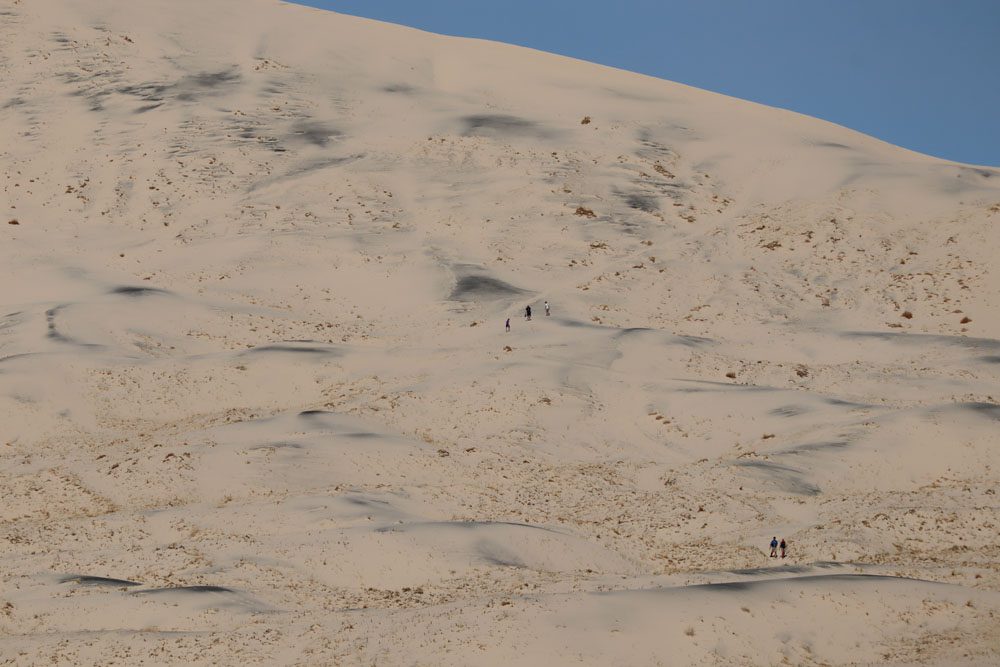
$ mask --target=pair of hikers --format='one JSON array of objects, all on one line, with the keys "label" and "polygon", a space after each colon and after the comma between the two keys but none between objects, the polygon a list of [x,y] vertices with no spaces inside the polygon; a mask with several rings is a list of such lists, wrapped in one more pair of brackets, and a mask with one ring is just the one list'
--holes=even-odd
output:
[{"label": "pair of hikers", "polygon": [[[525,309],[525,316],[526,320],[530,321],[532,316],[532,310],[529,304]],[[550,306],[548,301],[546,300],[544,303],[545,316],[550,316]]]},{"label": "pair of hikers", "polygon": [[783,537],[779,543],[775,535],[770,542],[770,557],[774,558],[778,558],[778,550],[780,547],[780,558],[786,558],[787,543]]},{"label": "pair of hikers", "polygon": [[[527,305],[525,309],[525,319],[530,322],[532,318],[532,310],[530,305]],[[550,306],[547,300],[544,303],[545,315],[550,317]],[[510,330],[510,318],[508,317],[505,324],[505,328],[508,333]]]}]

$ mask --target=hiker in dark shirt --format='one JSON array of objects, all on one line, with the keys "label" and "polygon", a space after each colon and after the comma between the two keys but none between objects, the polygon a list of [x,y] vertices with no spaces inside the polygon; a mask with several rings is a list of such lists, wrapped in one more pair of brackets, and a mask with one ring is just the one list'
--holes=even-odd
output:
[{"label": "hiker in dark shirt", "polygon": [[781,558],[785,558],[786,554],[787,544],[784,538],[782,538],[782,539],[779,546],[780,546]]},{"label": "hiker in dark shirt", "polygon": [[525,314],[526,320],[530,321],[532,313],[530,305],[528,305],[525,310]]},{"label": "hiker in dark shirt", "polygon": [[770,544],[770,557],[775,558],[777,557],[777,549],[779,544],[776,537],[772,537]]},{"label": "hiker in dark shirt", "polygon": [[509,332],[511,327],[510,326],[510,319],[509,316],[506,320],[506,322],[505,326],[506,332]]}]

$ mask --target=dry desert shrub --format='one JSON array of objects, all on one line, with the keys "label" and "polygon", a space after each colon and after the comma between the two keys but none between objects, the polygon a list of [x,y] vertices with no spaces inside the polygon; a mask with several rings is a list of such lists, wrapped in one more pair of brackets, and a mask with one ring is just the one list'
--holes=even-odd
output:
[{"label": "dry desert shrub", "polygon": [[581,125],[586,125],[591,123],[591,118],[590,116],[586,116],[580,121]]},{"label": "dry desert shrub", "polygon": [[593,210],[582,206],[578,206],[574,213],[579,216],[590,218],[595,218],[596,216]]},{"label": "dry desert shrub", "polygon": [[911,311],[905,311],[900,315],[904,318],[908,319],[912,319],[913,315]]}]

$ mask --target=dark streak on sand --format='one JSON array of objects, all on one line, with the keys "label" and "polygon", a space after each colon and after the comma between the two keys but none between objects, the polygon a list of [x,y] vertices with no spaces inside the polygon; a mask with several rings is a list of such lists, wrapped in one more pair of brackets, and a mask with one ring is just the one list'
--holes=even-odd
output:
[{"label": "dark streak on sand", "polygon": [[527,291],[513,286],[501,280],[487,276],[472,275],[459,278],[448,298],[453,301],[493,300],[505,298],[511,298],[528,293]]},{"label": "dark streak on sand", "polygon": [[783,391],[775,387],[757,385],[735,384],[715,381],[703,380],[694,380],[687,378],[670,378],[673,380],[698,385],[706,385],[706,387],[690,387],[680,388],[675,391],[682,393],[697,393],[709,391],[731,391],[760,392]]},{"label": "dark streak on sand", "polygon": [[966,402],[956,404],[958,408],[976,413],[994,420],[1000,421],[1000,405],[986,402]]},{"label": "dark streak on sand", "polygon": [[25,353],[19,353],[2,357],[0,357],[0,363],[2,363],[16,359],[34,356],[41,354],[36,352],[29,352]]},{"label": "dark streak on sand", "polygon": [[67,575],[59,578],[59,583],[68,583],[86,586],[128,587],[138,586],[142,585],[138,582],[114,578],[84,575]]},{"label": "dark streak on sand", "polygon": [[676,336],[676,342],[687,347],[698,347],[717,344],[717,341],[710,338],[688,335]]},{"label": "dark streak on sand", "polygon": [[[614,338],[619,339],[644,334],[654,334],[659,335],[664,338],[664,343],[668,345],[680,345],[685,347],[696,348],[708,345],[716,345],[717,341],[704,337],[686,335],[680,336],[671,334],[663,330],[646,327],[628,327],[619,329]],[[567,323],[576,326],[583,326],[588,324],[567,321]],[[596,328],[600,328],[605,329],[610,327],[591,325],[587,325]]]},{"label": "dark streak on sand", "polygon": [[968,175],[980,177],[984,179],[988,179],[994,176],[997,172],[987,169],[975,167],[959,166],[959,178],[963,175]]},{"label": "dark streak on sand", "polygon": [[658,330],[647,327],[628,327],[624,328],[621,328],[615,337],[625,337],[634,334],[653,332]]},{"label": "dark streak on sand", "polygon": [[770,410],[769,415],[778,416],[788,418],[799,416],[809,411],[809,409],[800,405],[786,405]]},{"label": "dark streak on sand", "polygon": [[888,342],[908,344],[937,344],[961,347],[973,350],[995,350],[1000,349],[1000,340],[987,338],[980,338],[931,334],[854,331],[842,334],[848,338],[875,339]]},{"label": "dark streak on sand", "polygon": [[380,508],[391,507],[391,505],[388,501],[360,496],[345,496],[344,499],[347,503],[357,506],[369,508]]},{"label": "dark streak on sand", "polygon": [[282,174],[261,180],[251,185],[247,190],[250,192],[314,172],[318,172],[332,167],[336,167],[353,162],[365,157],[364,153],[347,156],[343,156],[307,161],[293,167],[288,171]]},{"label": "dark streak on sand", "polygon": [[479,114],[466,116],[461,119],[464,125],[463,136],[482,136],[498,138],[517,137],[541,137],[547,134],[537,123],[511,115],[501,114]]},{"label": "dark streak on sand", "polygon": [[[793,577],[779,577],[749,581],[711,583],[659,588],[621,590],[615,591],[593,591],[589,595],[606,597],[632,595],[667,595],[688,592],[715,592],[726,593],[734,591],[748,591],[756,589],[804,584],[845,583],[914,582],[945,587],[954,585],[930,580],[898,576],[850,573],[852,574],[821,574]],[[773,569],[782,572],[785,567]]]},{"label": "dark streak on sand", "polygon": [[827,398],[823,400],[828,404],[839,407],[843,407],[851,409],[870,409],[876,407],[880,407],[882,406],[877,406],[834,398]]},{"label": "dark streak on sand", "polygon": [[525,568],[528,566],[522,560],[501,546],[491,541],[482,541],[476,546],[480,557],[487,564],[500,567]]},{"label": "dark streak on sand", "polygon": [[[635,152],[639,156],[647,159],[671,161],[677,158],[679,154],[664,143],[653,138],[653,134],[649,128],[644,128],[639,131],[637,138],[641,147]],[[674,126],[674,129],[679,129],[686,133],[690,133],[690,129]]]},{"label": "dark streak on sand", "polygon": [[277,443],[265,444],[249,447],[248,451],[270,450],[285,449],[302,449],[303,445],[292,442],[279,442]]},{"label": "dark streak on sand", "polygon": [[56,316],[65,306],[61,305],[49,309],[45,312],[48,330],[47,337],[61,341],[65,341],[68,340],[56,331],[55,320]]},{"label": "dark streak on sand", "polygon": [[415,528],[443,528],[448,529],[471,530],[502,526],[533,529],[558,534],[563,534],[558,531],[547,527],[515,522],[497,521],[471,521],[427,521],[393,525],[376,528],[375,532],[381,533],[400,532],[408,532]]},{"label": "dark streak on sand", "polygon": [[841,449],[849,446],[850,442],[846,440],[811,443],[795,446],[773,452],[774,456],[785,455],[798,455],[834,449]]},{"label": "dark streak on sand", "polygon": [[304,355],[327,356],[341,356],[342,352],[334,348],[327,348],[312,346],[306,346],[279,344],[271,344],[250,349],[242,354],[278,353],[288,353]]},{"label": "dark streak on sand", "polygon": [[188,593],[195,594],[212,593],[237,594],[237,591],[226,587],[213,585],[194,585],[190,586],[168,587],[149,589],[145,589],[134,591],[133,594],[138,595],[154,595],[168,593],[180,593],[184,594]]},{"label": "dark streak on sand", "polygon": [[101,345],[88,343],[82,343],[66,336],[59,332],[56,327],[56,317],[58,313],[67,307],[67,303],[52,308],[46,311],[47,329],[47,337],[58,342],[75,345],[85,348],[101,348]]},{"label": "dark streak on sand", "polygon": [[336,417],[337,413],[326,410],[304,410],[298,414],[300,419],[306,419],[313,422],[321,422],[319,423],[315,423],[311,426],[320,426],[324,428],[331,428],[336,425],[328,422],[322,423],[324,419],[330,419]]},{"label": "dark streak on sand", "polygon": [[803,471],[792,467],[766,461],[744,460],[737,460],[732,465],[760,471],[773,480],[780,489],[786,492],[798,495],[815,496],[821,494],[821,488],[805,480]]},{"label": "dark streak on sand", "polygon": [[569,318],[557,317],[553,317],[552,320],[561,325],[573,328],[600,329],[606,329],[607,327],[602,326],[588,322]]},{"label": "dark streak on sand", "polygon": [[136,97],[146,102],[155,103],[161,103],[171,98],[178,101],[195,101],[202,93],[220,88],[238,82],[241,78],[237,68],[233,67],[228,69],[214,72],[203,72],[185,76],[175,82],[170,83],[162,82],[148,82],[118,87],[115,91],[120,94]]},{"label": "dark streak on sand", "polygon": [[744,590],[791,583],[857,582],[869,582],[874,583],[880,581],[917,582],[945,586],[949,584],[922,579],[885,575],[861,574],[853,573],[849,574],[821,574],[798,577],[784,577],[744,582],[732,582],[700,584],[663,590]]},{"label": "dark streak on sand", "polygon": [[812,565],[783,565],[775,567],[763,567],[736,569],[727,572],[738,575],[751,576],[770,575],[768,574],[801,573],[807,572],[812,569]]},{"label": "dark streak on sand", "polygon": [[417,91],[414,87],[407,84],[390,84],[385,86],[380,89],[384,92],[388,93],[411,94]]},{"label": "dark streak on sand", "polygon": [[292,138],[303,141],[313,146],[324,147],[333,139],[339,138],[344,134],[338,130],[331,128],[320,122],[314,121],[303,121],[296,124],[293,128]]},{"label": "dark streak on sand", "polygon": [[630,208],[652,214],[658,213],[660,209],[658,201],[656,197],[650,195],[638,193],[632,193],[630,194],[620,194],[626,204]]},{"label": "dark streak on sand", "polygon": [[134,286],[120,286],[110,290],[110,294],[122,295],[132,297],[140,297],[154,295],[168,295],[168,291],[158,288]]},{"label": "dark streak on sand", "polygon": [[23,311],[16,311],[0,317],[0,330],[13,327],[21,323],[20,317],[23,313]]}]

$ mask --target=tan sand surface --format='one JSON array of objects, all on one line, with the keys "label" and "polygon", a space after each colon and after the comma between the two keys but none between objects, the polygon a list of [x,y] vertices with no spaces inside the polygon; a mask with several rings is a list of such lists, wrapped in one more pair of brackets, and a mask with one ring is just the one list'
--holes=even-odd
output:
[{"label": "tan sand surface", "polygon": [[[159,665],[994,665],[1000,663],[1000,279],[1000,171],[928,158],[819,120],[637,75],[510,46],[446,37],[266,0],[0,0],[0,664]],[[790,541],[788,559],[767,557],[772,535]]]}]

